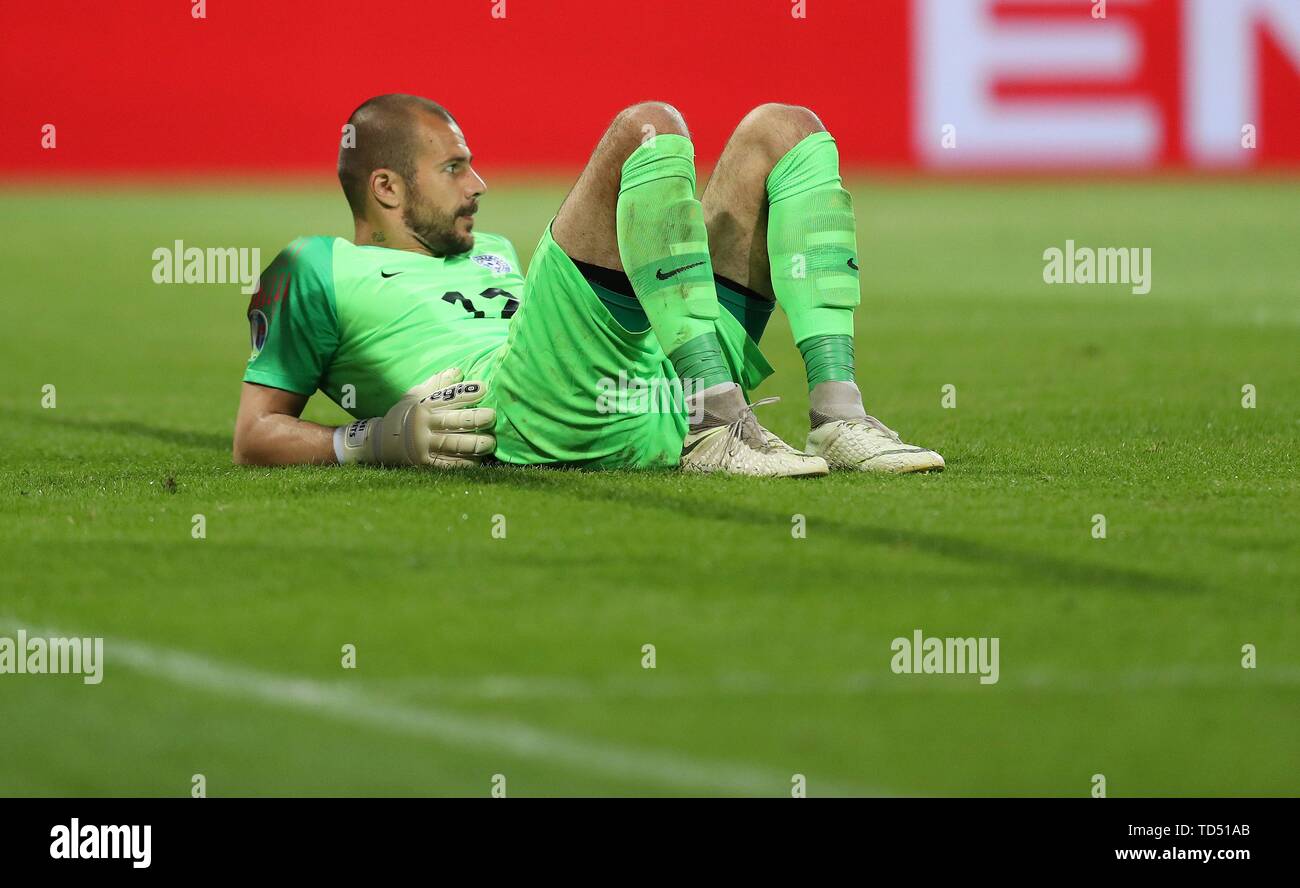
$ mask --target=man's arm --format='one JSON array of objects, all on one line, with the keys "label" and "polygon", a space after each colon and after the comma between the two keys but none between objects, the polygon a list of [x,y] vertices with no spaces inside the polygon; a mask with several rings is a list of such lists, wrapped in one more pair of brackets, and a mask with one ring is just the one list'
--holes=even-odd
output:
[{"label": "man's arm", "polygon": [[308,400],[307,396],[244,381],[236,419],[233,452],[233,463],[246,465],[337,464],[334,446],[334,428],[305,421],[299,418]]},{"label": "man's arm", "polygon": [[417,465],[438,468],[454,468],[477,465],[494,450],[494,409],[475,406],[485,398],[486,384],[479,381],[462,381],[462,372],[454,368],[438,374],[410,390],[382,417],[360,420],[343,427],[328,427],[299,419],[309,397],[245,381],[237,414],[233,455],[235,464],[265,465],[378,463],[388,465]]}]

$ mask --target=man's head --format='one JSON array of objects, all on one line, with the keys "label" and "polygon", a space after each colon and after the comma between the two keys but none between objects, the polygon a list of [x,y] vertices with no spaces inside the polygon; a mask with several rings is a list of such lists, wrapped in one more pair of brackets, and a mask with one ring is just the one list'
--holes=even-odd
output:
[{"label": "man's head", "polygon": [[390,94],[369,99],[354,111],[347,122],[354,128],[342,140],[337,173],[355,219],[378,231],[403,231],[435,256],[465,252],[473,247],[473,216],[477,209],[477,199],[487,187],[471,166],[472,157],[459,127],[448,111],[426,98],[402,94]]}]

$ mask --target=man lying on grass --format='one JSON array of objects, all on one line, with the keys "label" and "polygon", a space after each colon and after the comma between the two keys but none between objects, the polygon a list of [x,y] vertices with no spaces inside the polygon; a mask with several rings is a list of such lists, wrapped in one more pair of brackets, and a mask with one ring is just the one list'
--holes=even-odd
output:
[{"label": "man lying on grass", "polygon": [[[307,237],[290,244],[264,272],[249,309],[253,349],[245,374],[234,439],[235,462],[262,465],[358,462],[452,467],[478,464],[491,455],[504,463],[628,467],[681,466],[684,470],[767,476],[816,476],[834,469],[906,472],[943,469],[938,453],[908,444],[864,410],[854,371],[854,312],[860,301],[854,215],[841,181],[835,141],[806,107],[767,104],[750,111],[733,133],[701,199],[697,201],[693,148],[682,116],[666,103],[640,102],[617,115],[543,236],[524,280],[515,248],[504,237],[473,231],[479,199],[485,191],[460,127],[444,108],[422,97],[387,94],[365,102],[350,117],[356,139],[340,149],[338,174],[355,220],[355,238]],[[805,452],[787,445],[757,422],[745,395],[772,372],[757,345],[776,302],[785,310],[806,366],[811,408]],[[602,380],[677,383],[686,394],[672,409],[610,410]],[[362,419],[335,429],[299,419],[307,399],[318,389]]]}]

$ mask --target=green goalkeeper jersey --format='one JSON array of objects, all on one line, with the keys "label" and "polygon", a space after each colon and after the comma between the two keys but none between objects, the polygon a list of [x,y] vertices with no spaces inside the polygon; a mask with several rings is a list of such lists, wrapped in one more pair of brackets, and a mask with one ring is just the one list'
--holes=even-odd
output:
[{"label": "green goalkeeper jersey", "polygon": [[497,354],[504,346],[525,285],[516,251],[506,237],[476,232],[472,251],[442,258],[376,246],[358,246],[343,238],[305,237],[292,242],[266,269],[249,307],[252,349],[243,380],[308,396],[320,390],[356,417],[381,416],[408,390],[447,368],[460,368],[467,379],[487,379],[495,368]]}]

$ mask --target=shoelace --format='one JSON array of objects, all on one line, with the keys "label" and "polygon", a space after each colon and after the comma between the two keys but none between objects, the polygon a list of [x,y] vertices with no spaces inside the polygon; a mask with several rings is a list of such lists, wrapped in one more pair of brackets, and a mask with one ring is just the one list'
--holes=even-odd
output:
[{"label": "shoelace", "polygon": [[752,420],[759,429],[764,450],[768,446],[765,438],[762,434],[762,429],[754,415],[754,408],[781,401],[779,395],[761,399],[746,406],[737,419],[728,425],[728,432],[724,450],[728,456],[734,456],[739,453],[743,432],[743,427],[746,420]]}]

